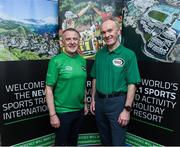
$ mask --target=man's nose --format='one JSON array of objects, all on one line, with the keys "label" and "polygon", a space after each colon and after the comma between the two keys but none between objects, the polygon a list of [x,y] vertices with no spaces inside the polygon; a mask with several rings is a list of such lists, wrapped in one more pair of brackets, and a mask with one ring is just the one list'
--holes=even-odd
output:
[{"label": "man's nose", "polygon": [[72,39],[70,40],[70,44],[74,44],[75,41]]},{"label": "man's nose", "polygon": [[106,39],[108,37],[109,37],[110,34],[107,32],[105,34]]}]

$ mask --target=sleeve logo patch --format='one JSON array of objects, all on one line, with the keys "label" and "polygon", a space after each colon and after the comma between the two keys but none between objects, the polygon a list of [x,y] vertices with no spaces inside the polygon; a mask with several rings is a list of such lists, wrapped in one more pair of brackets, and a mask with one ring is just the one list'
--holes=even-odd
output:
[{"label": "sleeve logo patch", "polygon": [[114,58],[112,62],[114,63],[112,64],[118,67],[122,67],[124,64],[125,63],[123,59],[121,58],[116,58],[115,60]]}]

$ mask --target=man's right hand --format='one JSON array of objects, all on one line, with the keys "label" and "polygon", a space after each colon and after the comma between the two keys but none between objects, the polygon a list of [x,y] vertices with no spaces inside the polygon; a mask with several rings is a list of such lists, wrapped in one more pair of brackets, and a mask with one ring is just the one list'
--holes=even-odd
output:
[{"label": "man's right hand", "polygon": [[92,100],[90,106],[90,110],[93,115],[95,115],[95,102],[96,101]]},{"label": "man's right hand", "polygon": [[53,128],[59,128],[60,126],[60,121],[57,115],[53,115],[55,116],[50,116],[50,123]]}]

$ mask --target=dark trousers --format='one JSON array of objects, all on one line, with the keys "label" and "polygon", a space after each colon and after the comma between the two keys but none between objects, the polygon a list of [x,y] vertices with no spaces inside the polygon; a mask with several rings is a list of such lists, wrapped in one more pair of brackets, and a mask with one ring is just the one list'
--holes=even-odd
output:
[{"label": "dark trousers", "polygon": [[125,103],[126,95],[122,96],[123,95],[111,98],[100,98],[99,99],[98,94],[96,94],[95,101],[95,113],[97,126],[99,131],[102,144],[102,145],[107,146],[125,146],[125,139],[126,131],[126,127],[121,127],[118,122],[118,118],[120,113],[124,108]]},{"label": "dark trousers", "polygon": [[83,108],[82,110],[73,112],[70,112],[57,114],[60,120],[60,127],[56,129],[55,130],[55,146],[77,146],[78,135],[80,130],[80,127],[82,124],[84,113]]}]

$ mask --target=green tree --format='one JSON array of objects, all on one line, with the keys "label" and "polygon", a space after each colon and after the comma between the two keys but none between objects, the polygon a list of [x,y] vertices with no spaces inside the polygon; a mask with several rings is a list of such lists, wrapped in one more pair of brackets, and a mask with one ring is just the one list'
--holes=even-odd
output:
[{"label": "green tree", "polygon": [[60,11],[63,12],[64,12],[71,9],[74,5],[75,6],[74,0],[59,0]]}]

